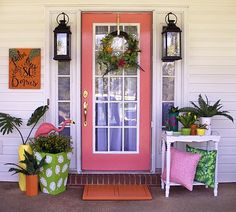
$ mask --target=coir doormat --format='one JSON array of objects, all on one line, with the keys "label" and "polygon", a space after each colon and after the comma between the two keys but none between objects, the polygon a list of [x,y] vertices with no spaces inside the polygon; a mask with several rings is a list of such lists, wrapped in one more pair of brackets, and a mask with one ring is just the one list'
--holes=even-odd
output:
[{"label": "coir doormat", "polygon": [[152,198],[151,194],[147,186],[148,185],[85,185],[84,188],[82,199],[85,200],[151,200]]}]

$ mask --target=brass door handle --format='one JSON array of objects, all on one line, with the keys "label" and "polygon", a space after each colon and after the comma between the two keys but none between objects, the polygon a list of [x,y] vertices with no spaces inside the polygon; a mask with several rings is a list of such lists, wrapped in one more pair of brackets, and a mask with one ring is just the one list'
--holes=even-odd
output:
[{"label": "brass door handle", "polygon": [[83,103],[84,117],[84,122],[83,124],[86,128],[87,124],[87,119],[88,107],[88,103],[86,102]]}]

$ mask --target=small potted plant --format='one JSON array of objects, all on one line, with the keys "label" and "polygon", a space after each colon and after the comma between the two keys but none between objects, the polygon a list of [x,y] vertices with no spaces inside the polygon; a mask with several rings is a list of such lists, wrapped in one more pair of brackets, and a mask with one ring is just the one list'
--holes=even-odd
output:
[{"label": "small potted plant", "polygon": [[172,132],[171,127],[168,120],[166,120],[165,123],[165,129],[166,135],[173,135],[173,130]]},{"label": "small potted plant", "polygon": [[29,196],[34,196],[38,195],[38,174],[43,165],[44,165],[46,157],[44,157],[39,161],[36,160],[35,156],[29,153],[25,150],[24,151],[24,160],[21,160],[20,162],[25,165],[26,168],[24,168],[14,163],[7,163],[4,165],[11,165],[16,166],[9,169],[9,172],[14,172],[13,175],[19,173],[26,175],[26,195]]},{"label": "small potted plant", "polygon": [[177,107],[171,106],[169,109],[168,114],[169,118],[169,122],[170,128],[172,131],[177,132],[178,130],[178,124],[177,117],[179,114],[179,108]]},{"label": "small potted plant", "polygon": [[181,130],[181,134],[184,135],[190,135],[191,129],[191,125],[194,124],[197,118],[195,114],[194,116],[194,114],[189,112],[190,113],[185,113],[181,115],[177,116],[177,119],[183,126]]},{"label": "small potted plant", "polygon": [[200,123],[202,124],[206,124],[207,126],[206,135],[210,135],[211,133],[211,117],[216,116],[216,115],[223,116],[227,118],[233,122],[234,120],[232,116],[230,116],[228,111],[222,111],[221,108],[224,107],[220,103],[221,100],[220,99],[215,102],[214,104],[210,104],[210,103],[207,96],[206,97],[205,95],[206,99],[205,101],[200,94],[198,98],[198,105],[191,101],[189,102],[194,106],[192,107],[185,107],[180,109],[180,112],[190,112],[196,115],[200,118]]},{"label": "small potted plant", "polygon": [[30,144],[35,154],[37,160],[42,160],[40,159],[46,156],[46,162],[43,167],[39,174],[40,186],[42,192],[47,193],[54,195],[58,194],[65,191],[68,177],[68,173],[72,152],[71,142],[70,138],[65,136],[54,133],[47,136],[41,136],[33,140]]},{"label": "small potted plant", "polygon": [[204,134],[205,136],[205,132],[207,128],[207,125],[205,124],[198,124],[197,131],[197,135],[203,136]]}]

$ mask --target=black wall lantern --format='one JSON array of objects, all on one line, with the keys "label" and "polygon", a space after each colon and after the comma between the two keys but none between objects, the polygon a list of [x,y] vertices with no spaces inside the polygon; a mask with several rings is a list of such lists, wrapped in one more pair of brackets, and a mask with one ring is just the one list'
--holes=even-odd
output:
[{"label": "black wall lantern", "polygon": [[[56,20],[59,25],[54,29],[54,60],[64,61],[71,60],[71,35],[70,26],[67,26],[67,25],[69,21],[69,16],[63,12],[58,15]],[[58,21],[58,20],[61,15],[63,19],[62,19]]]},{"label": "black wall lantern", "polygon": [[[181,32],[182,32],[180,28],[176,26],[177,20],[177,16],[171,12],[167,14],[165,18],[165,21],[167,25],[163,27],[162,36],[162,61],[167,62],[169,62],[182,59],[181,56]],[[170,16],[172,16],[176,19],[174,20],[170,19]]]}]

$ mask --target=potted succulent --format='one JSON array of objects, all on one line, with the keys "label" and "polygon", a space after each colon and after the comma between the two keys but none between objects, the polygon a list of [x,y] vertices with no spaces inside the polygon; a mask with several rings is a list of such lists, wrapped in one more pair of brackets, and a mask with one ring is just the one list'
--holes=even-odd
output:
[{"label": "potted succulent", "polygon": [[166,120],[165,123],[165,129],[166,135],[173,135],[173,130],[172,132],[171,127],[168,120]]},{"label": "potted succulent", "polygon": [[40,187],[42,192],[47,193],[54,195],[58,194],[65,191],[68,177],[68,173],[72,152],[71,142],[70,138],[65,136],[54,133],[47,136],[41,136],[33,140],[30,144],[33,150],[37,160],[39,161],[46,156],[46,162],[43,167],[39,174]]},{"label": "potted succulent", "polygon": [[184,135],[190,135],[191,127],[192,124],[194,124],[197,118],[196,115],[192,114],[194,113],[187,112],[189,113],[185,113],[181,115],[177,116],[177,119],[183,126],[181,130],[181,134]]},{"label": "potted succulent", "polygon": [[[15,130],[19,133],[22,143],[19,147],[18,152],[19,161],[25,160],[24,159],[24,150],[25,150],[30,153],[32,153],[32,151],[30,147],[27,143],[30,137],[33,130],[39,121],[41,119],[48,109],[48,105],[44,105],[37,108],[31,115],[27,122],[27,126],[31,126],[31,128],[27,137],[25,139],[23,136],[20,130],[21,125],[22,127],[23,122],[21,118],[18,118],[5,113],[0,113],[0,131],[3,135],[11,133]],[[22,192],[26,190],[26,179],[24,174],[23,173],[19,173],[19,186]],[[18,164],[20,165],[24,168],[25,168],[25,164]]]},{"label": "potted succulent", "polygon": [[205,101],[200,94],[198,98],[198,105],[191,101],[189,102],[194,106],[192,107],[185,107],[180,109],[181,112],[190,112],[196,115],[200,118],[200,123],[202,124],[206,124],[207,126],[206,135],[210,135],[211,133],[211,117],[218,115],[223,116],[227,118],[233,122],[234,120],[232,116],[230,116],[228,111],[222,111],[221,108],[224,107],[220,103],[221,100],[220,99],[215,102],[214,104],[210,104],[207,95],[206,97],[205,95],[206,99]]},{"label": "potted succulent", "polygon": [[24,151],[24,160],[20,161],[21,163],[25,165],[25,168],[22,167],[14,163],[7,163],[4,165],[11,165],[15,166],[11,168],[10,167],[9,172],[14,172],[13,175],[19,173],[26,175],[26,195],[29,196],[36,196],[38,193],[38,174],[43,165],[44,165],[46,157],[44,157],[39,161],[36,160],[35,156],[29,153],[25,150]]},{"label": "potted succulent", "polygon": [[178,122],[176,117],[179,115],[179,108],[177,107],[171,106],[169,109],[168,114],[169,118],[169,122],[170,128],[172,131],[177,132],[178,130]]},{"label": "potted succulent", "polygon": [[207,125],[205,124],[199,124],[197,128],[197,135],[201,135],[199,136],[205,135],[205,132],[207,128]]}]

